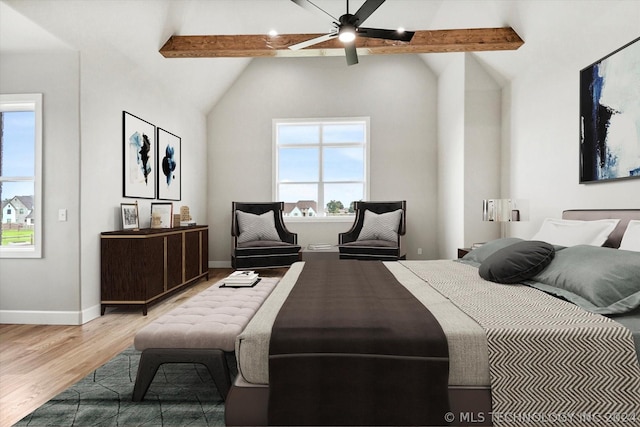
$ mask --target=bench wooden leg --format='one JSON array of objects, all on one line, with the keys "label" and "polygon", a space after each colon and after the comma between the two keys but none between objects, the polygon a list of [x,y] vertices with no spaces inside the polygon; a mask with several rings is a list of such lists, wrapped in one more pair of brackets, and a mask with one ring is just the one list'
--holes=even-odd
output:
[{"label": "bench wooden leg", "polygon": [[155,376],[160,365],[167,363],[196,363],[204,365],[208,370],[223,400],[225,400],[231,385],[231,379],[224,351],[217,349],[169,349],[152,348],[143,350],[140,360],[132,397],[133,402],[139,402],[143,400],[145,395]]}]

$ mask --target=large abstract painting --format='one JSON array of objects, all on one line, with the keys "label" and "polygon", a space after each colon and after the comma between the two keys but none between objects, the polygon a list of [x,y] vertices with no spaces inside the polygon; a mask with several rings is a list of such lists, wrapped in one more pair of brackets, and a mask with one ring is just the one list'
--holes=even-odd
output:
[{"label": "large abstract painting", "polygon": [[154,199],[156,192],[155,153],[156,149],[155,140],[155,126],[123,110],[123,196],[125,197]]},{"label": "large abstract painting", "polygon": [[587,183],[640,177],[640,43],[640,37],[582,70],[580,74],[580,122],[581,130],[580,153],[580,183]]},{"label": "large abstract painting", "polygon": [[157,167],[158,175],[158,199],[165,200],[181,200],[181,138],[163,129],[159,128],[157,137],[158,143],[158,163]]}]

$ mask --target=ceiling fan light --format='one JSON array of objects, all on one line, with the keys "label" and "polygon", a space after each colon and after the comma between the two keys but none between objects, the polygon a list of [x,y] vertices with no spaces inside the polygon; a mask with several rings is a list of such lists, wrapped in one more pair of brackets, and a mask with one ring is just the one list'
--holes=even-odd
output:
[{"label": "ceiling fan light", "polygon": [[356,39],[355,29],[351,27],[342,27],[339,32],[339,36],[338,37],[341,42],[346,43],[352,42]]}]

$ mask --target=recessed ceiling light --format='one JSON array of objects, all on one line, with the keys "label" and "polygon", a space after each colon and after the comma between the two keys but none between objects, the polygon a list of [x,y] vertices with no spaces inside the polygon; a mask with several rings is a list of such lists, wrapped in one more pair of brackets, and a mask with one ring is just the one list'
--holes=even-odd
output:
[{"label": "recessed ceiling light", "polygon": [[278,32],[274,29],[273,29],[268,32],[268,34],[269,36],[274,37],[278,35]]},{"label": "recessed ceiling light", "polygon": [[398,27],[397,30],[397,32],[401,34],[405,32],[405,28],[403,27]]}]

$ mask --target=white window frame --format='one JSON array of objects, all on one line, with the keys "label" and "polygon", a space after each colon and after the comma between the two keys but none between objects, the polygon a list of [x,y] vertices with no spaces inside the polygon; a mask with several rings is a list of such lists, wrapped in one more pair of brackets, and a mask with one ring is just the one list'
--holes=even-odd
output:
[{"label": "white window frame", "polygon": [[28,181],[33,181],[34,185],[34,189],[33,200],[35,209],[34,228],[34,245],[26,247],[13,247],[0,245],[0,258],[42,258],[43,237],[42,220],[43,215],[42,194],[42,151],[43,133],[42,103],[43,95],[39,93],[34,94],[0,94],[0,111],[4,112],[17,111],[34,111],[35,114],[34,169],[35,176],[23,177],[0,177],[3,182]]},{"label": "white window frame", "polygon": [[[370,117],[333,117],[331,118],[308,118],[286,119],[273,119],[272,124],[272,172],[273,176],[272,181],[272,192],[273,200],[280,200],[278,190],[279,179],[278,174],[279,170],[278,165],[278,143],[277,128],[279,124],[313,125],[356,122],[364,122],[365,126],[365,133],[364,150],[365,154],[364,163],[364,191],[363,200],[369,200],[370,166]],[[323,186],[322,171],[323,167],[322,148],[324,146],[348,147],[350,145],[345,143],[325,144],[322,141],[318,144],[312,144],[306,143],[300,144],[300,148],[319,147],[320,177],[318,182],[319,190],[318,211],[324,214],[326,202],[323,197]],[[320,215],[322,216],[284,217],[285,221],[324,222],[353,222],[354,215],[346,215],[330,216]],[[298,147],[293,144],[287,144],[287,147]]]}]

